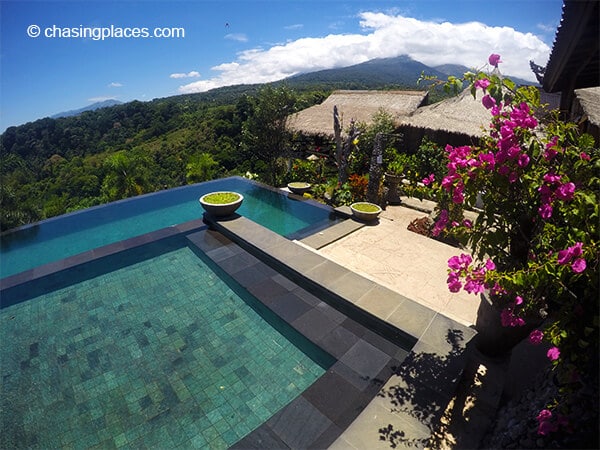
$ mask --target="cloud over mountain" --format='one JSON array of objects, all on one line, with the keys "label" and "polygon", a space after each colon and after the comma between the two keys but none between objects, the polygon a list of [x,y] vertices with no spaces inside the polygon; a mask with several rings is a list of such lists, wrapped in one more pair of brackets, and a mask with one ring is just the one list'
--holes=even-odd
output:
[{"label": "cloud over mountain", "polygon": [[469,67],[480,68],[485,64],[490,53],[500,53],[504,62],[500,67],[501,71],[533,82],[535,78],[529,67],[530,59],[543,66],[547,60],[551,49],[540,38],[531,33],[523,33],[509,27],[492,27],[479,22],[459,23],[424,21],[399,15],[371,12],[364,12],[359,15],[359,23],[362,33],[348,34],[332,34],[322,37],[306,37],[265,48],[253,48],[240,52],[236,60],[212,67],[213,77],[179,86],[180,93],[202,92],[210,89],[227,85],[270,82],[300,73],[352,65],[376,58],[386,58],[406,55],[427,65],[459,64]]}]

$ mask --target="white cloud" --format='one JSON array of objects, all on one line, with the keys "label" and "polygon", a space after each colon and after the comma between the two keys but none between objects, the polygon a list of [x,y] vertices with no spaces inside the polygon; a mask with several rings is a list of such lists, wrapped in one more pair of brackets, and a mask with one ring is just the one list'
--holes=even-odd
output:
[{"label": "white cloud", "polygon": [[284,29],[289,30],[295,30],[302,29],[304,25],[302,24],[291,24],[293,25],[284,26]]},{"label": "white cloud", "polygon": [[248,38],[245,34],[241,33],[230,33],[225,35],[225,39],[241,42],[247,42]]},{"label": "white cloud", "polygon": [[330,34],[324,37],[314,38],[306,37],[265,49],[255,48],[239,53],[236,61],[228,62],[212,67],[216,74],[212,78],[180,86],[179,91],[183,93],[201,92],[217,87],[236,84],[270,82],[300,73],[356,64],[372,59],[407,55],[427,65],[433,66],[450,63],[464,65],[470,68],[482,68],[486,63],[490,53],[500,54],[504,63],[499,66],[503,73],[535,82],[535,77],[529,67],[530,59],[543,66],[547,60],[551,49],[538,37],[530,33],[523,33],[508,27],[493,27],[477,22],[454,24],[447,22],[422,21],[405,16],[380,13],[366,12],[360,14],[360,24],[363,34]]},{"label": "white cloud", "polygon": [[124,84],[117,82],[112,82],[108,84],[108,87],[112,88],[116,88],[124,86],[122,85]]},{"label": "white cloud", "polygon": [[200,73],[196,71],[191,71],[187,73],[174,73],[170,74],[170,78],[178,79],[183,78],[196,78],[200,77]]}]

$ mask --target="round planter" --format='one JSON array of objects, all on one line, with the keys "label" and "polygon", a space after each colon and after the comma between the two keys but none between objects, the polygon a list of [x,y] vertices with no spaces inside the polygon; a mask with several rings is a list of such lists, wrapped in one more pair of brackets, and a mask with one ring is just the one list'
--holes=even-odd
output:
[{"label": "round planter", "polygon": [[[239,207],[242,203],[243,199],[242,195],[236,192],[224,191],[219,191],[217,192],[211,192],[200,197],[199,201],[204,210],[209,214],[215,217],[224,217],[233,214]],[[216,202],[210,197],[215,197],[223,194],[231,194],[237,196],[237,199],[229,202]]]},{"label": "round planter", "polygon": [[304,193],[309,191],[312,185],[306,182],[292,182],[287,184],[287,186],[290,191],[295,194],[299,195],[303,195]]},{"label": "round planter", "polygon": [[515,346],[523,340],[536,328],[543,322],[539,317],[525,317],[525,326],[509,327],[503,327],[501,321],[501,308],[493,304],[487,292],[480,295],[481,302],[478,309],[475,327],[477,334],[474,340],[475,347],[484,355],[494,357],[503,356],[509,354]]},{"label": "round planter", "polygon": [[401,200],[400,195],[398,188],[399,184],[402,182],[403,176],[401,175],[393,174],[389,173],[385,173],[385,180],[388,187],[389,188],[387,196],[387,200],[389,204],[393,205],[397,205],[401,204]]},{"label": "round planter", "polygon": [[382,210],[379,206],[373,203],[365,202],[357,202],[350,205],[351,210],[354,217],[360,220],[365,221],[373,221],[377,219]]}]

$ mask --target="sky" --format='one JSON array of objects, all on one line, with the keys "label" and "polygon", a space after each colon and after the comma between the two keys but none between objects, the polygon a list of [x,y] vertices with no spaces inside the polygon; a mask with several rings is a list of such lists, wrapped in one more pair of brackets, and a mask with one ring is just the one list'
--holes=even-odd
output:
[{"label": "sky", "polygon": [[528,65],[531,59],[543,67],[547,62],[561,17],[562,0],[281,0],[119,1],[20,1],[0,0],[0,133],[9,127],[109,99],[125,102],[136,100],[144,101],[242,83],[260,83],[278,80],[295,74],[356,64],[372,59],[405,55],[430,66],[451,63],[484,69],[489,54],[496,53],[502,56],[501,73],[536,81]]}]

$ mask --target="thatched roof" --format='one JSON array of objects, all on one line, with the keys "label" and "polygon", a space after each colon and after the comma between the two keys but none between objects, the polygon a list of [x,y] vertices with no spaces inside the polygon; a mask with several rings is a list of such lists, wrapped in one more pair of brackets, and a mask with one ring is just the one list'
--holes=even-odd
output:
[{"label": "thatched roof", "polygon": [[406,116],[415,111],[428,94],[424,91],[386,91],[364,90],[339,90],[333,92],[324,102],[301,111],[289,117],[288,125],[290,129],[303,132],[307,134],[314,134],[333,135],[333,109],[336,105],[342,121],[342,127],[347,127],[352,119],[368,124],[372,123],[373,115],[382,109],[391,114],[398,123]]},{"label": "thatched roof", "polygon": [[491,118],[490,111],[483,106],[481,101],[482,93],[478,90],[477,98],[475,100],[468,89],[457,96],[449,98],[435,104],[422,107],[417,110],[410,116],[403,119],[401,125],[418,128],[443,131],[477,137],[483,136],[484,130],[490,122]]},{"label": "thatched roof", "polygon": [[596,126],[600,126],[600,87],[591,87],[593,88],[579,89],[575,90],[575,95],[581,106],[585,115],[590,123]]}]

